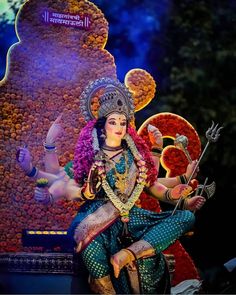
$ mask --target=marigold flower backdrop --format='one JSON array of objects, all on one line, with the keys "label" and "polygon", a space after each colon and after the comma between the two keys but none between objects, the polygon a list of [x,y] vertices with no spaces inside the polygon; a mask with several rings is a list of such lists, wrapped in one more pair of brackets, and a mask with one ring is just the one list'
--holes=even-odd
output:
[{"label": "marigold flower backdrop", "polygon": [[[178,115],[172,124],[165,123],[172,118],[168,113],[155,117],[152,123],[156,124],[167,137],[175,136],[177,130],[187,132],[190,142],[189,151],[194,158],[199,156],[201,147],[198,134],[203,145],[206,141],[204,134],[213,119],[224,124],[225,129],[218,143],[210,148],[201,166],[202,181],[206,175],[217,182],[217,192],[214,198],[208,202],[198,215],[195,233],[190,242],[192,254],[197,260],[206,250],[210,262],[216,260],[218,264],[232,256],[234,246],[229,228],[234,200],[235,182],[232,176],[235,163],[234,140],[235,101],[234,97],[235,87],[232,80],[235,43],[231,37],[235,31],[226,29],[230,26],[231,4],[219,6],[210,6],[204,1],[197,5],[192,1],[183,1],[180,6],[173,1],[161,1],[156,5],[148,1],[129,1],[129,5],[122,1],[105,6],[104,1],[94,1],[98,8],[90,2],[70,1],[68,5],[71,14],[79,14],[85,9],[91,17],[91,30],[73,30],[73,35],[71,28],[47,24],[43,22],[42,15],[47,10],[49,1],[29,1],[18,16],[17,33],[22,42],[15,45],[9,53],[6,78],[1,81],[2,130],[3,138],[1,152],[1,217],[4,221],[1,225],[1,236],[0,247],[1,251],[21,251],[21,232],[23,228],[52,229],[66,229],[77,209],[75,204],[68,202],[62,202],[52,207],[46,207],[35,203],[33,196],[34,183],[24,176],[15,162],[16,147],[26,142],[33,155],[33,161],[43,168],[43,151],[41,143],[51,123],[60,112],[64,113],[63,119],[65,132],[59,144],[60,163],[63,165],[73,158],[73,152],[77,137],[84,121],[78,108],[78,99],[88,80],[93,80],[102,76],[117,77],[121,80],[125,80],[127,85],[134,92],[136,109],[140,110],[136,115],[136,123],[137,129],[149,116],[163,112],[170,112]],[[173,160],[172,175],[183,171],[183,167],[178,167],[179,158],[186,166],[186,158],[179,152],[169,150],[163,161]],[[158,203],[143,195],[142,206],[154,210],[159,211]],[[146,24],[146,31],[138,31],[138,22]],[[2,28],[8,28],[8,23],[3,15]],[[218,238],[218,226],[223,226],[225,229]],[[97,107],[97,98],[94,97],[94,112]],[[27,141],[29,133],[33,128],[32,137]],[[59,9],[56,3],[50,9]],[[226,20],[222,26],[222,14]],[[138,67],[145,70],[130,70]],[[60,10],[66,10],[62,3]],[[173,126],[166,131],[166,126]],[[143,129],[143,137],[147,136]],[[108,34],[108,22],[110,30]]]}]

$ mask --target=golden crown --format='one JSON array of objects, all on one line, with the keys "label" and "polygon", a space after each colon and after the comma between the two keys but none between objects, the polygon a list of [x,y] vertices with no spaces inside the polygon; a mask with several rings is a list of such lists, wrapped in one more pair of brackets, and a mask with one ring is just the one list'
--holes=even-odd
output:
[{"label": "golden crown", "polygon": [[98,114],[99,117],[106,117],[110,114],[114,112],[124,113],[123,114],[127,117],[125,118],[129,118],[130,108],[129,104],[127,104],[127,101],[123,93],[119,91],[117,87],[115,87],[112,85],[108,85],[105,87],[105,91],[103,95],[101,96],[100,101],[100,106]]},{"label": "golden crown", "polygon": [[89,84],[85,89],[82,94],[80,98],[80,107],[84,116],[86,121],[88,121],[95,118],[95,117],[91,109],[91,103],[93,98],[95,94],[98,90],[103,89],[104,91],[99,100],[99,104],[98,117],[105,117],[112,113],[116,112],[123,113],[130,121],[134,115],[134,111],[133,98],[127,87],[120,82],[120,81],[108,78],[101,78],[89,83]]}]

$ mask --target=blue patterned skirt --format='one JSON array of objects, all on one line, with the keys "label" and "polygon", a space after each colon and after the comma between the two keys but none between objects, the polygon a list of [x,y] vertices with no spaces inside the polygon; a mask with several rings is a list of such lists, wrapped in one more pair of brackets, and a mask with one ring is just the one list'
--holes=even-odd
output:
[{"label": "blue patterned skirt", "polygon": [[[164,250],[183,234],[187,232],[192,228],[195,219],[193,214],[189,211],[177,211],[172,217],[170,212],[155,213],[135,206],[130,211],[130,220],[128,223],[128,230],[132,237],[135,241],[144,240],[150,244],[156,251],[156,256],[143,259],[138,259],[137,266],[139,273],[141,293],[146,294],[155,294],[159,293],[158,289],[158,285],[166,270],[166,264],[164,256],[161,252]],[[110,274],[115,289],[118,294],[131,294],[131,290],[126,268],[122,269],[118,279],[114,278],[112,265],[110,263],[110,257],[123,248],[117,238],[121,236],[123,229],[123,224],[119,217],[115,222],[94,238],[81,253],[84,262],[91,276],[96,279],[101,278]],[[95,200],[93,201],[87,201],[80,209],[77,215],[74,219],[69,229],[69,233],[72,237],[76,228],[84,218],[94,213],[105,201]]]}]

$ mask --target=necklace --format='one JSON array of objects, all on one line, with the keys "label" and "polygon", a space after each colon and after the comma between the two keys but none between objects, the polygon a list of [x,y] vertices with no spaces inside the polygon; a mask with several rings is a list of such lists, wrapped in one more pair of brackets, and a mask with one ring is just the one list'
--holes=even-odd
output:
[{"label": "necklace", "polygon": [[126,137],[126,141],[129,148],[136,161],[136,162],[138,169],[138,175],[136,180],[136,184],[131,194],[128,198],[129,199],[125,200],[118,195],[120,194],[116,194],[110,186],[106,179],[106,175],[102,179],[102,186],[106,194],[115,207],[119,210],[121,218],[121,221],[125,223],[129,221],[129,212],[134,205],[135,203],[138,199],[143,189],[146,184],[147,173],[146,164],[142,157],[139,153],[134,142],[133,141],[131,137],[127,133]]},{"label": "necklace", "polygon": [[[147,183],[146,181],[147,175],[147,171],[146,164],[144,160],[138,150],[132,138],[129,134],[126,134],[125,140],[130,151],[133,156],[136,163],[138,169],[138,173],[135,186],[130,196],[125,200],[119,196],[119,194],[114,191],[108,182],[106,173],[101,174],[101,179],[102,187],[109,199],[113,204],[119,211],[121,219],[121,221],[125,223],[129,221],[129,212],[135,203],[138,199],[144,187]],[[105,153],[102,151],[96,156],[98,161],[102,163],[105,172],[105,166],[104,162],[106,157]],[[123,171],[119,171],[120,174]]]},{"label": "necklace", "polygon": [[122,149],[123,149],[121,145],[119,146],[114,147],[106,145],[105,143],[102,147],[103,150],[110,151],[118,151]]},{"label": "necklace", "polygon": [[[123,156],[120,161],[121,167],[121,169],[118,169],[118,163],[115,164],[113,163],[114,168],[115,172],[115,186],[119,192],[121,197],[124,194],[127,187],[128,168],[128,156],[126,151],[123,155]],[[126,197],[123,201],[127,201]],[[124,171],[120,171],[123,170],[124,168]]]}]

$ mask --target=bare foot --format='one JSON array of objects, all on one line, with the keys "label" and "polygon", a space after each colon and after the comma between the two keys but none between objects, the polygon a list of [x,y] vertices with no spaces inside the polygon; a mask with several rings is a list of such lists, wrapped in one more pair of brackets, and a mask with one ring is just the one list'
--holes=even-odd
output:
[{"label": "bare foot", "polygon": [[118,252],[114,255],[111,257],[110,261],[113,266],[114,272],[115,277],[118,278],[119,276],[120,271],[125,265],[130,264],[133,260],[134,262],[135,258],[133,254],[128,250],[126,249],[122,249],[122,250]]}]

